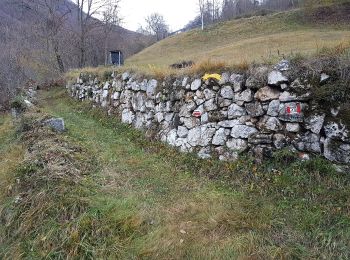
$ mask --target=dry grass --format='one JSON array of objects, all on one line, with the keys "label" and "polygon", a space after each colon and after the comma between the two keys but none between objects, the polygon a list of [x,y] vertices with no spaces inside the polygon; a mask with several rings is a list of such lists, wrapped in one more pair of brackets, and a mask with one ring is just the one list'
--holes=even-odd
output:
[{"label": "dry grass", "polygon": [[219,62],[224,61],[229,65],[234,65],[246,62],[250,63],[255,62],[276,61],[282,57],[297,53],[306,54],[312,54],[324,47],[333,47],[341,43],[350,41],[350,29],[348,25],[337,26],[313,23],[309,23],[303,20],[301,11],[290,11],[292,12],[280,13],[271,15],[264,17],[256,17],[240,19],[218,24],[210,27],[203,31],[199,30],[195,30],[168,38],[152,46],[133,56],[127,60],[127,65],[144,67],[150,64],[165,68],[171,64],[183,60],[192,60],[196,62],[207,59]]},{"label": "dry grass", "polygon": [[15,143],[14,141],[16,133],[15,132],[15,126],[13,125],[11,117],[8,115],[0,115],[0,156],[1,160],[0,161],[0,198],[6,194],[11,188],[10,182],[15,178],[11,174],[21,162],[23,158],[24,154],[23,150],[22,145]]}]

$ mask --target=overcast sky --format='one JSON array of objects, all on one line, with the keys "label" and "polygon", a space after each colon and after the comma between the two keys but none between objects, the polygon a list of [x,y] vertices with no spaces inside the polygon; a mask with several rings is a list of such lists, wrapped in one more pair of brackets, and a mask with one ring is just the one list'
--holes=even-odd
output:
[{"label": "overcast sky", "polygon": [[135,31],[139,28],[140,25],[144,25],[145,16],[146,17],[152,13],[156,12],[162,14],[169,25],[171,30],[174,31],[181,29],[191,20],[196,16],[197,12],[197,0],[121,0],[121,14],[123,19],[122,27]]}]

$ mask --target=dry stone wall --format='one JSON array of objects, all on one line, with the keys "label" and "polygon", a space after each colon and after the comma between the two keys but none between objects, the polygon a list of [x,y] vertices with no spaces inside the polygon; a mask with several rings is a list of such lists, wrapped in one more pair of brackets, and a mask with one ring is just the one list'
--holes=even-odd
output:
[{"label": "dry stone wall", "polygon": [[[111,115],[116,115],[125,123],[154,134],[154,137],[175,147],[184,152],[195,152],[202,158],[216,157],[222,160],[234,160],[242,153],[249,152],[258,160],[262,160],[266,156],[270,156],[274,151],[286,148],[299,153],[304,159],[313,154],[322,155],[328,159],[340,163],[350,163],[350,142],[349,131],[338,116],[337,108],[332,108],[329,114],[322,112],[313,101],[311,86],[306,80],[291,75],[289,61],[283,61],[272,68],[262,66],[251,69],[247,74],[223,73],[220,81],[212,79],[204,81],[199,77],[185,77],[169,80],[160,81],[140,77],[134,74],[126,72],[121,75],[112,75],[112,79],[101,83],[97,78],[85,77],[78,78],[76,83],[68,83],[67,88],[72,97],[81,100],[89,100],[102,107],[106,108]],[[320,72],[319,79],[320,83],[328,81],[329,76]]]}]

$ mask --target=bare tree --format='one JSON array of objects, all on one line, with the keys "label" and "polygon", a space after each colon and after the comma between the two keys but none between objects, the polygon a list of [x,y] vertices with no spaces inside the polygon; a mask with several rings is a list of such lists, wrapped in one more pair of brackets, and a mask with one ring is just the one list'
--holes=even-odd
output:
[{"label": "bare tree", "polygon": [[60,46],[60,34],[66,22],[66,20],[71,11],[64,0],[21,0],[16,3],[18,4],[35,14],[37,21],[35,22],[39,25],[36,32],[39,34],[39,37],[44,38],[47,44],[47,50],[53,53],[59,70],[62,74],[65,70],[64,63],[62,57]]},{"label": "bare tree", "polygon": [[78,42],[80,55],[79,62],[79,67],[84,67],[86,62],[87,42],[87,38],[90,32],[95,28],[100,25],[98,20],[93,16],[98,16],[103,9],[107,6],[109,1],[105,0],[74,0],[77,7],[77,19],[79,27],[79,40]]},{"label": "bare tree", "polygon": [[163,16],[157,13],[153,13],[145,19],[147,26],[147,30],[152,34],[156,36],[157,40],[158,41],[163,39],[167,37],[169,32],[169,30],[168,26],[165,21]]},{"label": "bare tree", "polygon": [[104,36],[104,47],[105,61],[105,65],[109,64],[108,63],[108,47],[109,37],[111,32],[115,27],[116,26],[120,24],[121,20],[119,13],[120,1],[121,0],[107,0],[107,4],[105,8],[102,13],[103,30]]}]

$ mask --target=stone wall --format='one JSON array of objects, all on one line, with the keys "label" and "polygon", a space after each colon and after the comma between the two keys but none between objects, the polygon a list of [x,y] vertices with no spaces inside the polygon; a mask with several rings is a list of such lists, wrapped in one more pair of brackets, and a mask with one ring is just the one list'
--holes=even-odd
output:
[{"label": "stone wall", "polygon": [[[175,147],[184,152],[196,152],[202,158],[216,157],[222,160],[235,160],[240,153],[249,152],[258,160],[271,155],[275,150],[287,148],[299,153],[304,159],[314,154],[322,155],[332,161],[343,163],[350,163],[350,144],[349,131],[338,116],[338,107],[331,108],[328,112],[320,109],[313,99],[311,90],[313,86],[309,84],[307,80],[291,75],[289,61],[283,61],[274,67],[256,67],[245,74],[223,73],[220,80],[210,78],[204,81],[201,77],[184,77],[159,81],[142,77],[126,72],[121,75],[113,75],[111,80],[102,82],[92,77],[81,77],[74,83],[70,83],[66,86],[72,97],[82,100],[89,100],[107,109],[110,114],[121,118],[122,122],[146,131],[154,137]],[[320,85],[329,79],[328,75],[321,72],[318,78]]]}]

